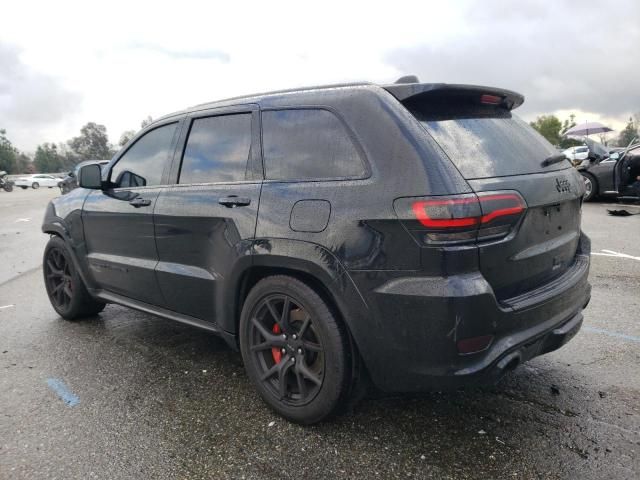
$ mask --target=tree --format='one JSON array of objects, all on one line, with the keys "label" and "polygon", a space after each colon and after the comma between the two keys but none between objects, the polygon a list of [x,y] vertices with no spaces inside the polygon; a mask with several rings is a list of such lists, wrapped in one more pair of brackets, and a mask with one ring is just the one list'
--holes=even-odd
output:
[{"label": "tree", "polygon": [[569,119],[565,119],[562,125],[561,134],[563,134],[568,130],[573,127],[576,126],[575,118],[575,114],[570,114]]},{"label": "tree", "polygon": [[537,119],[529,124],[535,129],[553,145],[559,145],[561,141],[560,133],[563,125],[555,115],[545,115],[535,118]]},{"label": "tree", "polygon": [[34,163],[37,170],[42,173],[54,173],[62,171],[64,167],[63,164],[63,157],[59,155],[57,146],[53,143],[45,143],[38,146],[35,154]]},{"label": "tree", "polygon": [[78,158],[78,160],[101,159],[105,159],[111,157],[111,148],[109,144],[106,128],[104,125],[100,125],[93,122],[90,122],[81,128],[81,132],[80,136],[72,138],[68,143],[71,150]]},{"label": "tree", "polygon": [[29,173],[34,168],[33,163],[30,157],[23,153],[19,153],[16,158],[16,168],[14,173]]},{"label": "tree", "polygon": [[8,173],[16,173],[16,161],[17,151],[9,140],[6,136],[6,130],[0,128],[0,170],[4,170]]},{"label": "tree", "polygon": [[136,132],[133,130],[127,130],[121,134],[119,142],[118,141],[119,146],[123,146],[127,143],[135,136]]},{"label": "tree", "polygon": [[621,131],[617,141],[618,146],[625,147],[635,138],[639,137],[638,128],[638,122],[633,119],[631,116],[625,128]]},{"label": "tree", "polygon": [[144,128],[152,123],[153,121],[152,117],[149,115],[144,119],[142,120],[141,124],[141,128]]},{"label": "tree", "polygon": [[582,145],[585,143],[583,141],[575,138],[564,136],[565,132],[571,128],[576,126],[575,118],[575,114],[570,114],[569,118],[564,120],[562,125],[561,134],[561,140],[559,145],[561,149],[566,149],[570,147]]}]

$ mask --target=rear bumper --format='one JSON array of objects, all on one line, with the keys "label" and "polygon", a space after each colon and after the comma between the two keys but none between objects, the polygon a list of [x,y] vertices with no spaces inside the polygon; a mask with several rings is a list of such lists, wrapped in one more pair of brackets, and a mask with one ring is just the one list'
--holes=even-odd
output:
[{"label": "rear bumper", "polygon": [[581,311],[567,321],[546,332],[530,337],[525,341],[508,350],[501,352],[497,359],[492,363],[487,365],[486,362],[480,362],[455,372],[452,378],[440,383],[444,387],[455,387],[481,385],[490,385],[498,382],[505,373],[514,369],[519,365],[535,357],[558,349],[572,339],[579,331],[583,322],[583,317]]},{"label": "rear bumper", "polygon": [[[582,311],[590,299],[591,286],[588,282],[589,262],[589,240],[583,235],[580,252],[573,266],[560,278],[538,289],[503,302],[498,302],[490,286],[479,272],[443,277],[405,276],[408,272],[349,272],[369,306],[371,327],[366,339],[357,343],[374,383],[384,391],[407,392],[448,389],[472,385],[486,385],[496,383],[505,372],[534,357],[558,349],[576,335],[582,324]],[[458,353],[457,340],[492,334],[493,339],[489,347],[478,353],[462,355]]]}]

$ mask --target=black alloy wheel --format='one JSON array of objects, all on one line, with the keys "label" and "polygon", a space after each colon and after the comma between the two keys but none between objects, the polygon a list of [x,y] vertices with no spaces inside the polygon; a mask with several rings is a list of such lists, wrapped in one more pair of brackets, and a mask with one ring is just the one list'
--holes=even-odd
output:
[{"label": "black alloy wheel", "polygon": [[69,310],[73,296],[73,289],[72,276],[69,262],[65,254],[60,248],[55,247],[50,249],[45,260],[44,269],[45,279],[47,291],[51,302],[56,309]]},{"label": "black alloy wheel", "polygon": [[244,300],[238,333],[241,352],[248,376],[265,402],[279,414],[294,422],[308,424],[319,422],[335,412],[347,403],[353,378],[352,369],[353,355],[346,328],[327,303],[312,287],[296,278],[284,275],[274,275],[258,281]]},{"label": "black alloy wheel", "polygon": [[105,303],[95,299],[89,293],[76,269],[67,246],[62,238],[54,235],[50,239],[46,247],[43,258],[43,273],[45,286],[50,302],[57,313],[67,320],[74,320],[80,318],[94,316],[105,308]]},{"label": "black alloy wheel", "polygon": [[257,305],[251,318],[249,338],[249,349],[260,374],[260,379],[268,390],[278,399],[290,405],[300,406],[308,403],[315,398],[324,380],[324,351],[314,327],[312,317],[297,301],[288,295],[274,294],[265,298]]}]

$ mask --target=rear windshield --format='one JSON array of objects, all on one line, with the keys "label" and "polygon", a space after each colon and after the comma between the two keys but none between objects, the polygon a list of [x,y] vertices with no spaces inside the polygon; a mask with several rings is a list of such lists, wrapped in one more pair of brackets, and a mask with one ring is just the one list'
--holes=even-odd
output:
[{"label": "rear windshield", "polygon": [[417,115],[421,123],[466,179],[482,178],[525,174],[563,169],[569,167],[568,162],[559,162],[546,167],[541,166],[542,161],[559,152],[530,126],[509,112],[504,112],[498,115],[466,116],[458,118],[450,116],[444,117],[428,117]]}]

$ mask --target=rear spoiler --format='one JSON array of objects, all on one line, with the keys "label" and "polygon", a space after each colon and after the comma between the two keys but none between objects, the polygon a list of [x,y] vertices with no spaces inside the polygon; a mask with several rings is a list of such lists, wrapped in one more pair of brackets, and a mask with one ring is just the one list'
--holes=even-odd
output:
[{"label": "rear spoiler", "polygon": [[381,86],[390,93],[403,104],[420,103],[447,98],[461,100],[465,99],[474,100],[474,102],[494,105],[511,110],[516,108],[524,102],[524,96],[516,92],[499,88],[480,86],[438,83],[398,83],[400,84],[385,85]]}]

